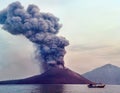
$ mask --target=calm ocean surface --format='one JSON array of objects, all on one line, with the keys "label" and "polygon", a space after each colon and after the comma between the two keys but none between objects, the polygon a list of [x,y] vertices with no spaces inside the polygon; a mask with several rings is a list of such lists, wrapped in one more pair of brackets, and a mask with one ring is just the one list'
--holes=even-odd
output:
[{"label": "calm ocean surface", "polygon": [[102,89],[98,88],[88,88],[87,85],[52,85],[48,84],[50,85],[0,85],[0,93],[120,93],[120,86],[116,85],[106,85],[105,88],[100,88]]}]

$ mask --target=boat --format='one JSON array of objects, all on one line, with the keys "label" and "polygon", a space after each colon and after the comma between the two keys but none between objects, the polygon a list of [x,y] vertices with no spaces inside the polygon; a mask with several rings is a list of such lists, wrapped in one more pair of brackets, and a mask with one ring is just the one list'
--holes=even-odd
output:
[{"label": "boat", "polygon": [[101,83],[98,83],[94,84],[90,84],[89,83],[88,88],[104,88],[105,86],[106,85]]}]

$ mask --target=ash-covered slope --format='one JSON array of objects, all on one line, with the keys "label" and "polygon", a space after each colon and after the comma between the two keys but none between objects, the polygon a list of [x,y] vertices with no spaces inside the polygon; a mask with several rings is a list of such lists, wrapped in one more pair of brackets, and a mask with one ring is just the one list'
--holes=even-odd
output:
[{"label": "ash-covered slope", "polygon": [[99,82],[107,84],[115,84],[120,85],[120,67],[115,66],[110,64],[107,64],[103,66],[93,70],[82,75],[84,76],[84,77],[90,80],[95,82]]},{"label": "ash-covered slope", "polygon": [[0,82],[0,84],[87,84],[94,83],[92,82],[80,75],[68,69],[53,68],[52,68],[50,69],[44,73],[40,75],[34,76],[29,78],[18,80],[3,81]]}]

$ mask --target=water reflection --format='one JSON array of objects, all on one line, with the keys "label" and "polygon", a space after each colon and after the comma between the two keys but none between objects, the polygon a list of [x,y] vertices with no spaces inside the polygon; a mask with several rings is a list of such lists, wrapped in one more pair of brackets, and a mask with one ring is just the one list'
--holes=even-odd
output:
[{"label": "water reflection", "polygon": [[54,84],[46,85],[32,85],[34,84],[28,85],[28,84],[26,85],[0,85],[0,93],[120,93],[120,86],[118,85],[106,85],[105,88],[88,88],[87,85],[74,85],[70,84],[69,86],[69,84],[65,85],[52,85]]},{"label": "water reflection", "polygon": [[45,84],[43,85],[35,85],[38,86],[34,89],[35,90],[30,93],[64,93],[64,85],[59,84],[61,85],[51,84]]}]

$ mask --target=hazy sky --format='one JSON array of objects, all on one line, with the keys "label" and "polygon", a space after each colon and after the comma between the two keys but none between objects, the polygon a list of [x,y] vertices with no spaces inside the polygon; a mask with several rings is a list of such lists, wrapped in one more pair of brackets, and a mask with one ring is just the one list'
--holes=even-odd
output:
[{"label": "hazy sky", "polygon": [[[65,62],[66,66],[77,72],[82,73],[89,71],[97,67],[101,66],[105,64],[110,63],[114,65],[120,66],[120,30],[120,0],[19,0],[26,8],[28,4],[34,4],[38,5],[43,12],[49,12],[60,18],[60,23],[64,24],[60,31],[59,35],[66,37],[70,42],[70,44],[67,48],[67,53],[65,57]],[[0,79],[5,79],[20,78],[30,76],[39,73],[39,70],[42,72],[41,69],[39,69],[38,64],[37,60],[34,60],[34,52],[35,48],[31,42],[30,42],[22,36],[13,36],[1,29],[0,30]],[[0,11],[4,8],[9,4],[17,0],[1,0],[0,3]]]}]

